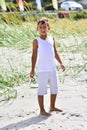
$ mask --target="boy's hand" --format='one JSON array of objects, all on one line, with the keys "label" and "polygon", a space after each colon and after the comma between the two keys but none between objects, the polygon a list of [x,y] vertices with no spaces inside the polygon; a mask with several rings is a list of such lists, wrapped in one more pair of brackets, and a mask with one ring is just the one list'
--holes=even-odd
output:
[{"label": "boy's hand", "polygon": [[34,76],[34,71],[31,71],[30,74],[30,78],[33,78]]},{"label": "boy's hand", "polygon": [[65,70],[65,66],[62,64],[60,64],[61,67],[64,72]]}]

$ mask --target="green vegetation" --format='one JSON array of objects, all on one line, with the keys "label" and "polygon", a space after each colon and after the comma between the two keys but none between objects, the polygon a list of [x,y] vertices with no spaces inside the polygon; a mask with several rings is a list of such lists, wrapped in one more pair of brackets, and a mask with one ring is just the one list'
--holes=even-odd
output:
[{"label": "green vegetation", "polygon": [[[20,11],[19,6],[17,2],[6,2],[6,7],[8,12],[9,12],[13,11],[11,12],[15,11],[18,12],[16,11]],[[25,1],[23,2],[24,8],[25,11],[32,10],[36,10],[36,5],[35,1],[31,2],[32,1],[27,2]],[[0,5],[0,12],[2,12],[1,7]]]},{"label": "green vegetation", "polygon": [[82,10],[84,11],[76,12],[72,12],[70,15],[72,19],[76,20],[83,19],[87,19],[87,9],[86,11]]},{"label": "green vegetation", "polygon": [[[4,12],[4,13],[0,15],[0,62],[1,60],[0,67],[0,97],[4,96],[4,100],[8,100],[11,98],[16,98],[17,94],[17,91],[15,90],[15,86],[21,86],[19,85],[25,82],[30,82],[29,76],[30,66],[31,49],[32,41],[34,38],[38,36],[38,33],[36,29],[36,22],[38,18],[43,17],[41,16],[25,16],[23,20],[22,13],[15,13],[17,12],[11,13],[13,12],[8,13]],[[56,46],[57,46],[61,56],[65,63],[67,69],[66,69],[65,73],[61,73],[59,66],[58,68],[59,74],[62,83],[66,77],[69,76],[75,79],[79,77],[81,72],[85,72],[86,74],[87,68],[87,23],[87,19],[83,19],[76,21],[77,20],[67,19],[59,19],[55,16],[49,15],[48,17],[51,27],[51,31],[50,29],[49,34],[54,36],[56,41]]]}]

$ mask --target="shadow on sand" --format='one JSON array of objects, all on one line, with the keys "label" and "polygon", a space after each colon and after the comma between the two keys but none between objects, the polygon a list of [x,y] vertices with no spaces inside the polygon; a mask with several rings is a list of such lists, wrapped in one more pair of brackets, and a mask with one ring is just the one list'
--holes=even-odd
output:
[{"label": "shadow on sand", "polygon": [[0,129],[1,130],[14,130],[14,129],[18,130],[18,129],[27,127],[31,125],[34,125],[40,123],[40,122],[45,120],[49,118],[48,117],[42,116],[33,116],[35,117],[31,117],[30,119],[23,120],[19,122],[10,124],[1,128]]}]

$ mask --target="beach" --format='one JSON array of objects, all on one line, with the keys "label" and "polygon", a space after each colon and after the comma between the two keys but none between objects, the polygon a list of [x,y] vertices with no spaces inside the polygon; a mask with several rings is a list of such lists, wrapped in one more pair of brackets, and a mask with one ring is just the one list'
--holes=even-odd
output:
[{"label": "beach", "polygon": [[[9,79],[9,77],[13,79],[16,79],[11,82],[8,80],[9,85],[14,85],[13,90],[17,89],[17,97],[14,99],[11,98],[9,101],[5,101],[3,95],[0,98],[0,130],[87,130],[87,70],[86,66],[87,62],[87,55],[81,51],[79,54],[76,49],[76,53],[75,54],[72,50],[68,52],[68,48],[64,53],[64,49],[63,47],[63,52],[61,52],[61,56],[63,60],[66,67],[66,72],[62,73],[60,69],[58,69],[59,71],[60,83],[58,96],[56,102],[56,107],[63,109],[63,112],[51,112],[52,115],[50,117],[40,116],[39,113],[39,108],[37,100],[37,85],[35,84],[30,84],[29,81],[30,80],[26,81],[20,82],[22,78],[26,76],[28,73],[28,78],[29,80],[29,74],[31,66],[30,65],[31,59],[30,61],[31,55],[31,48],[26,50],[21,50],[10,48],[4,47],[0,47],[0,60],[1,62],[0,66],[2,74],[2,77]],[[50,96],[49,87],[48,89],[48,93],[45,97],[45,103],[44,105],[47,111],[49,111],[50,100]],[[65,42],[64,44],[68,46],[69,41],[73,41],[72,37],[71,39],[67,38],[68,40],[63,39],[59,41],[62,43]],[[22,84],[19,86],[15,86],[16,83]],[[5,79],[1,81],[5,82]],[[3,86],[6,88],[9,86]],[[81,42],[81,38],[79,41]],[[75,50],[74,46],[73,47]],[[2,86],[1,89],[2,91]]]},{"label": "beach", "polygon": [[[56,102],[56,106],[63,109],[63,112],[51,112],[52,115],[49,117],[39,115],[39,109],[37,99],[37,88],[30,88],[29,83],[25,83],[21,86],[20,87],[16,87],[18,95],[16,99],[12,99],[7,102],[6,102],[0,106],[0,130],[87,130],[87,84],[83,82],[78,82],[78,83],[74,80],[67,78],[66,78],[63,84],[61,83],[60,82],[59,93]],[[50,96],[49,89],[48,87],[48,93],[45,97],[45,107],[48,112],[49,110]]]}]

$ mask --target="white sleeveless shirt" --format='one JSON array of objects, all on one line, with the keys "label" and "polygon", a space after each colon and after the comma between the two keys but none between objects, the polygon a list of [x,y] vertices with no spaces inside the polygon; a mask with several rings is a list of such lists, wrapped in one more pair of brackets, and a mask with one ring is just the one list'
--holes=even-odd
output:
[{"label": "white sleeveless shirt", "polygon": [[38,63],[37,68],[38,66],[38,72],[41,72],[52,71],[56,69],[55,55],[54,50],[54,46],[53,48],[54,44],[54,41],[52,37],[48,37],[46,40],[40,39],[42,38],[37,38],[38,44]]}]

